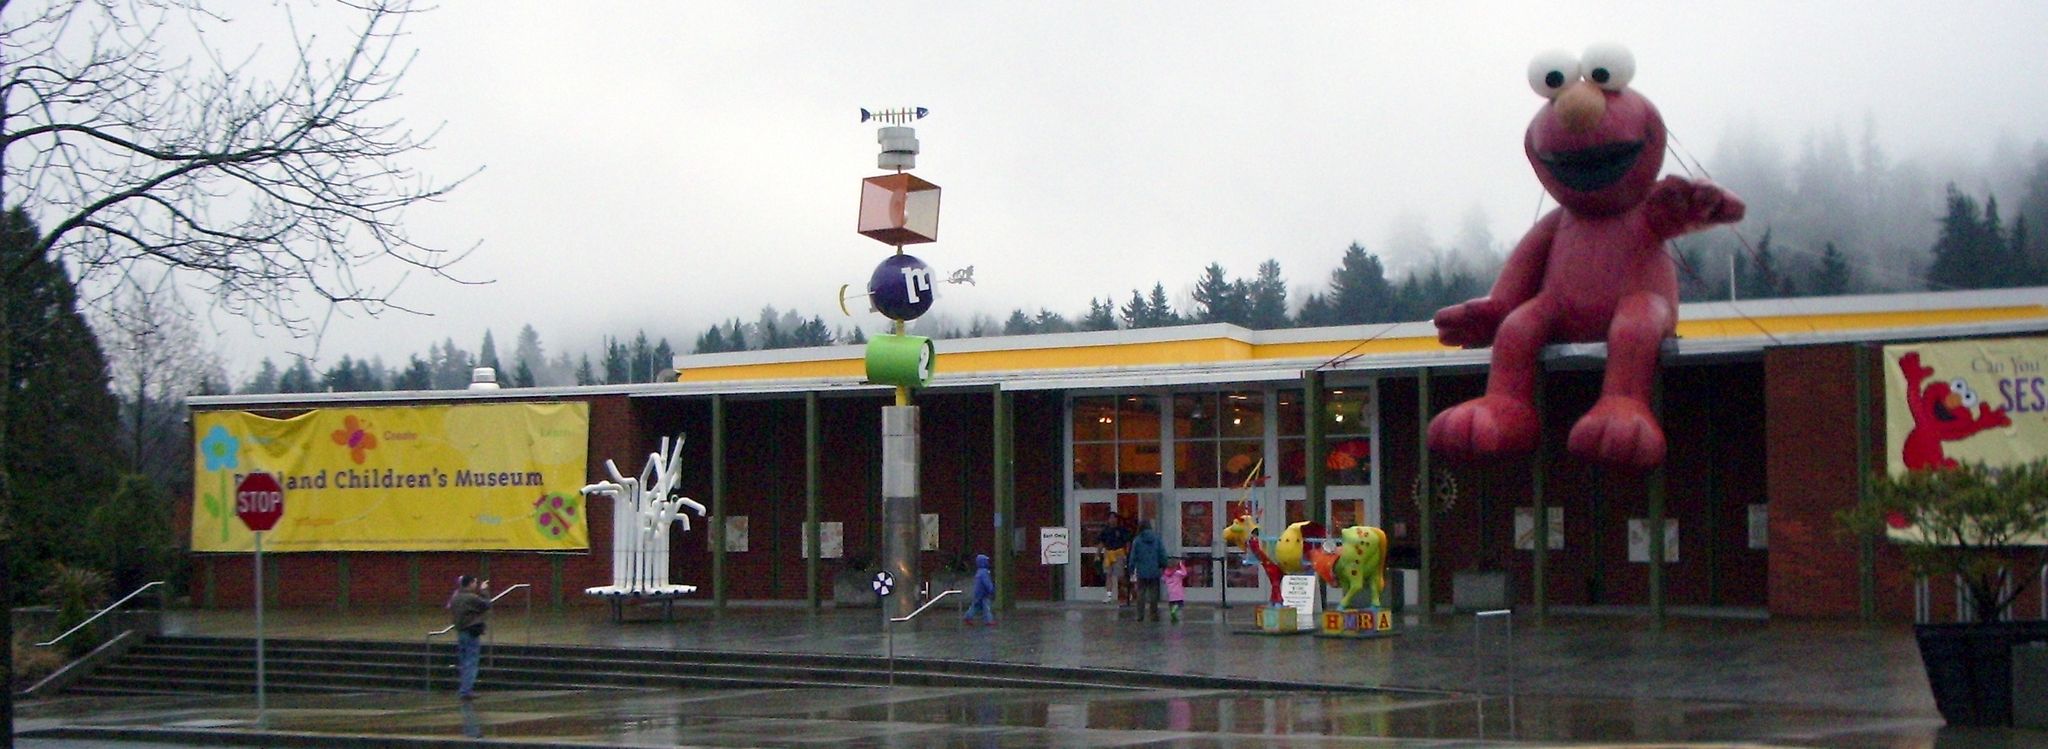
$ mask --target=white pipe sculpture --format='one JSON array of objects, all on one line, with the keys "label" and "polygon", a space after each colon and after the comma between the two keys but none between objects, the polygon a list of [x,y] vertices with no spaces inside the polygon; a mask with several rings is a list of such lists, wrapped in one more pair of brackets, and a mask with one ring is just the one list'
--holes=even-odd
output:
[{"label": "white pipe sculpture", "polygon": [[614,498],[613,527],[613,569],[611,585],[585,589],[589,595],[624,597],[650,597],[673,596],[695,592],[696,586],[669,583],[670,524],[679,522],[685,532],[692,528],[685,509],[705,517],[707,508],[686,496],[672,496],[680,477],[680,453],[684,437],[680,434],[672,443],[664,436],[657,452],[649,454],[647,463],[637,478],[623,477],[611,459],[604,464],[612,479],[585,486],[580,491],[587,496],[605,495]]}]

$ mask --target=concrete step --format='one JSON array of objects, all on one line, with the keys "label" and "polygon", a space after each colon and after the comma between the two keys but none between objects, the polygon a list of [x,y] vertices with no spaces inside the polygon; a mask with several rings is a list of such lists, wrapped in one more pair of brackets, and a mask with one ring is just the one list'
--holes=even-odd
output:
[{"label": "concrete step", "polygon": [[[879,685],[891,682],[888,659],[879,656],[611,648],[547,645],[497,644],[487,650],[481,677],[495,689],[580,689],[597,688],[718,689]],[[414,691],[427,687],[452,690],[455,675],[453,643],[269,639],[265,643],[266,681],[284,690],[357,691]],[[73,688],[79,694],[113,691],[129,695],[154,690],[238,692],[254,690],[254,643],[250,638],[152,637]],[[1329,686],[1232,678],[1039,665],[897,658],[893,683],[910,686],[1064,689],[1178,688],[1272,691],[1331,690]]]}]

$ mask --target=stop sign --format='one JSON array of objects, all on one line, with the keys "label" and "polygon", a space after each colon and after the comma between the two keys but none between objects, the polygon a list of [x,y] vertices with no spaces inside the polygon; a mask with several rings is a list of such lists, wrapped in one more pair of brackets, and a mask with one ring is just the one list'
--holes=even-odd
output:
[{"label": "stop sign", "polygon": [[251,531],[262,532],[271,530],[284,512],[284,490],[275,477],[268,473],[259,472],[248,475],[237,484],[235,506],[237,515]]}]

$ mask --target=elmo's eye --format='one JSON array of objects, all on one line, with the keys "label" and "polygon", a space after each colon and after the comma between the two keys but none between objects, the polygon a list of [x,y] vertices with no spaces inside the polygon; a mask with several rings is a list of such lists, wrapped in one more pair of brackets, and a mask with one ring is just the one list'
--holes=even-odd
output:
[{"label": "elmo's eye", "polygon": [[1566,51],[1554,50],[1538,54],[1530,63],[1528,69],[1528,82],[1534,92],[1547,99],[1556,97],[1558,93],[1571,83],[1578,80],[1579,62]]},{"label": "elmo's eye", "polygon": [[1953,393],[1957,395],[1965,409],[1975,408],[1980,402],[1979,396],[1970,388],[1965,380],[1958,378],[1949,383]]},{"label": "elmo's eye", "polygon": [[1624,89],[1632,79],[1635,71],[1635,62],[1632,54],[1627,48],[1617,44],[1597,44],[1587,48],[1581,60],[1579,70],[1583,77],[1607,91],[1614,92]]}]

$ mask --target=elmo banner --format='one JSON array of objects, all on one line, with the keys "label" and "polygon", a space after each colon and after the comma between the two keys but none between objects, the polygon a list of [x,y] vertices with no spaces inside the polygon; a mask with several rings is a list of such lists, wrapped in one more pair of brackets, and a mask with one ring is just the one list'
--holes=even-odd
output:
[{"label": "elmo banner", "polygon": [[589,548],[581,487],[586,483],[589,410],[584,403],[521,403],[480,405],[317,409],[285,420],[243,412],[199,412],[192,415],[196,442],[192,550],[200,552],[241,552],[253,549],[253,537],[235,516],[233,490],[242,476],[259,470],[273,473],[285,488],[285,515],[264,540],[267,551],[330,551],[581,550]]},{"label": "elmo banner", "polygon": [[1994,466],[2018,464],[2048,457],[2048,338],[2018,338],[1885,346],[1887,467],[1894,474],[1974,462]]}]

